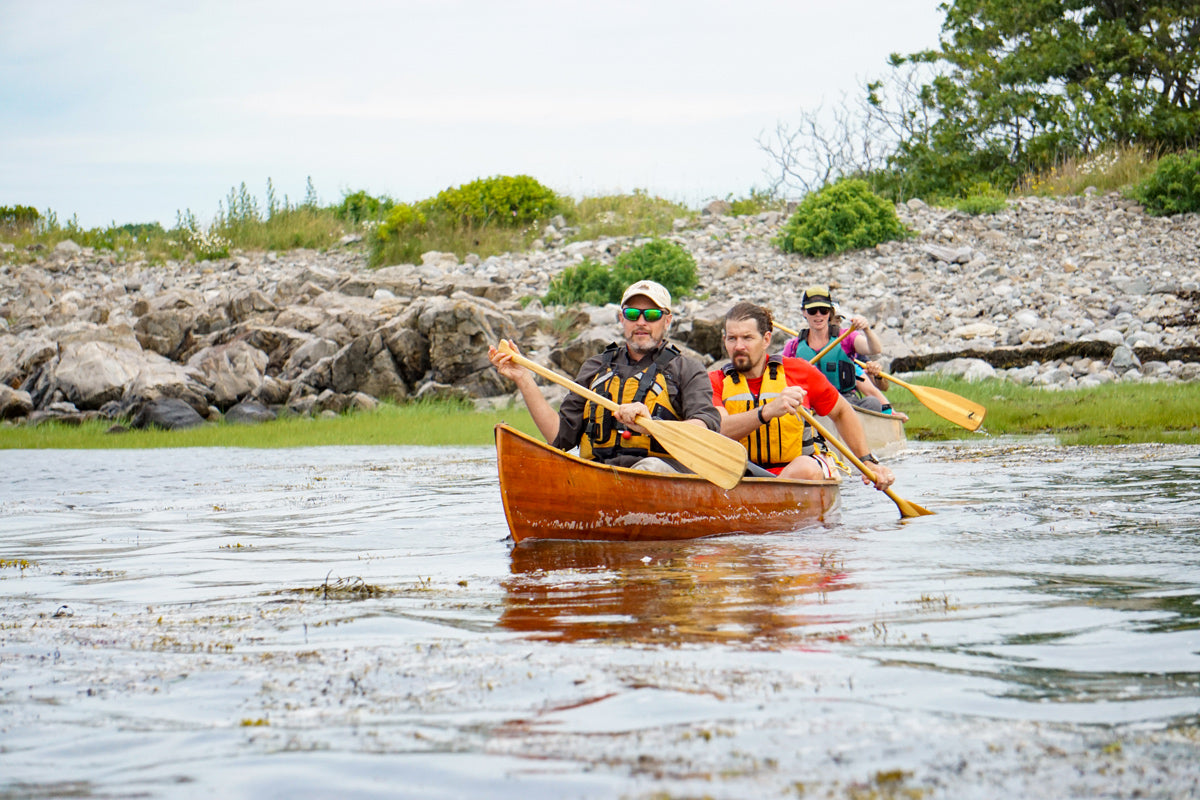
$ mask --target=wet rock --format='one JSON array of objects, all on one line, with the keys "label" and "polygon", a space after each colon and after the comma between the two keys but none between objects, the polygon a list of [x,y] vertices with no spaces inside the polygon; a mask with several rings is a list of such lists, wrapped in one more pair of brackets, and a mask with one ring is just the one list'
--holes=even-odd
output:
[{"label": "wet rock", "polygon": [[258,424],[276,419],[276,413],[261,403],[254,400],[244,400],[229,408],[224,415],[224,420],[229,423],[240,424]]},{"label": "wet rock", "polygon": [[168,430],[186,429],[205,424],[205,418],[186,402],[178,398],[162,397],[146,403],[132,420],[131,427],[137,429],[156,427]]}]

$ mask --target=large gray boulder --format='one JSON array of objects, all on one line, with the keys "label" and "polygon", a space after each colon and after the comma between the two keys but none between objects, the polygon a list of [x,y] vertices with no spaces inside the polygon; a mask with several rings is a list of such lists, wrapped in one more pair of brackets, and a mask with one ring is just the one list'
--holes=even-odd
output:
[{"label": "large gray boulder", "polygon": [[347,394],[360,391],[375,397],[402,400],[408,397],[409,388],[399,373],[398,366],[381,333],[377,331],[357,338],[331,358],[329,388],[338,393]]},{"label": "large gray boulder", "polygon": [[455,384],[486,369],[494,372],[487,357],[488,346],[502,339],[513,339],[517,331],[507,315],[489,301],[460,294],[448,298],[436,298],[429,301],[417,321],[417,328],[429,341],[433,380],[438,383]]},{"label": "large gray boulder", "polygon": [[179,398],[163,397],[147,402],[137,413],[131,423],[131,427],[138,429],[157,427],[169,430],[184,429],[204,425],[205,419],[190,405]]},{"label": "large gray boulder", "polygon": [[241,339],[225,344],[206,348],[194,354],[188,361],[188,366],[197,372],[202,382],[212,389],[215,404],[222,409],[227,409],[252,392],[262,383],[269,359],[267,354]]}]

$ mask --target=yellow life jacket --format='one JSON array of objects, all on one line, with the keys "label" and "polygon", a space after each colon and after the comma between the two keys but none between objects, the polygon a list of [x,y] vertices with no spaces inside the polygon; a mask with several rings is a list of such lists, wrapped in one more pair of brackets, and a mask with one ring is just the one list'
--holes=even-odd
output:
[{"label": "yellow life jacket", "polygon": [[[666,344],[648,365],[635,371],[630,367],[617,364],[616,359],[625,345],[621,343],[612,343],[606,349],[602,366],[588,386],[592,391],[619,404],[642,402],[648,407],[652,419],[678,420],[679,416],[670,399],[670,393],[673,383],[664,372],[665,365],[682,354],[674,345]],[[622,437],[624,427],[618,424],[612,412],[588,399],[584,407],[584,429],[580,444],[580,454],[582,458],[607,462],[617,456],[666,456],[667,452],[651,436],[629,430],[629,438]]]},{"label": "yellow life jacket", "polygon": [[[776,468],[785,466],[800,455],[810,455],[816,452],[813,433],[809,425],[796,415],[787,415],[767,421],[741,440],[752,462],[764,468]],[[781,356],[772,354],[768,360],[758,397],[754,396],[750,391],[745,378],[730,364],[724,368],[722,399],[726,411],[731,414],[753,411],[780,396],[787,384]]]}]

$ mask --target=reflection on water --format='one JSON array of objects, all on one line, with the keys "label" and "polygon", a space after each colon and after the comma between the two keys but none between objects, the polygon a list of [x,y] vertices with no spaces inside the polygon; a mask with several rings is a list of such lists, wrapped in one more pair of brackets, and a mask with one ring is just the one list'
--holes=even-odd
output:
[{"label": "reflection on water", "polygon": [[511,559],[512,577],[504,581],[504,609],[499,620],[501,627],[559,641],[602,640],[670,646],[687,643],[741,643],[762,648],[797,647],[803,636],[802,626],[822,617],[826,593],[851,586],[833,553],[814,556],[799,554],[781,555],[768,537],[729,538],[682,546],[659,543],[548,542],[526,541],[512,548]]},{"label": "reflection on water", "polygon": [[822,524],[777,534],[665,543],[508,542],[491,448],[306,448],[283,451],[0,452],[0,797],[157,797],[302,795],[552,797],[792,795],[801,784],[822,796],[1022,797],[1127,796],[1153,785],[1167,798],[1200,791],[1200,447],[1058,448],[1047,442],[988,442],[976,445],[917,445],[895,465],[899,494],[937,513],[901,522],[890,499],[847,480],[839,513]]}]

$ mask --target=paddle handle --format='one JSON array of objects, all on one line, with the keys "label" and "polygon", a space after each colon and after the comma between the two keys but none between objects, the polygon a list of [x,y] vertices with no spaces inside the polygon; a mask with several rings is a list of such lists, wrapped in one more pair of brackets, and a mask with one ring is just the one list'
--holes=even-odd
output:
[{"label": "paddle handle", "polygon": [[[496,349],[509,355],[514,362],[529,369],[553,382],[558,384],[611,411],[615,414],[619,407],[615,401],[596,393],[574,381],[568,379],[517,353],[506,340],[501,340]],[[654,423],[653,419],[644,415],[639,415],[633,420],[644,428]]]},{"label": "paddle handle", "polygon": [[[916,393],[912,385],[881,370],[879,374],[882,377],[910,391]],[[861,367],[867,367],[864,363],[858,359],[854,359],[855,363]]]},{"label": "paddle handle", "polygon": [[615,413],[619,406],[611,399],[598,394],[572,380],[568,379],[537,363],[521,355],[514,350],[507,340],[501,340],[497,346],[498,350],[510,356],[514,362],[574,392]]}]

